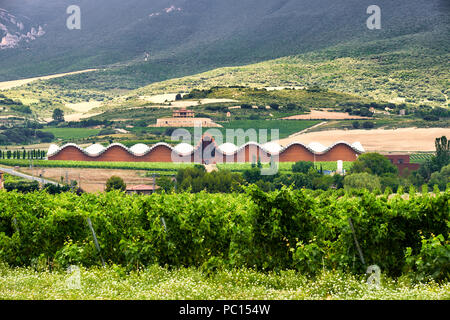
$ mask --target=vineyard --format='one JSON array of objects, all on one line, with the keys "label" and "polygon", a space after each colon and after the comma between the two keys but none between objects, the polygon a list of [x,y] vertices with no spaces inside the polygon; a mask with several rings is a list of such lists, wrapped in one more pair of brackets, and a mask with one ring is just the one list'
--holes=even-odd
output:
[{"label": "vineyard", "polygon": [[[111,266],[116,265],[132,271],[154,265],[167,266],[171,268],[194,267],[206,272],[244,267],[266,272],[270,271],[295,270],[305,275],[314,275],[325,270],[364,274],[368,265],[378,264],[385,275],[395,277],[406,275],[416,280],[448,281],[450,276],[449,208],[450,192],[419,194],[412,188],[408,197],[397,195],[391,197],[387,194],[377,195],[364,190],[349,194],[342,190],[332,191],[316,191],[283,189],[268,193],[263,192],[255,186],[249,186],[243,194],[209,194],[205,193],[155,194],[148,196],[129,196],[119,192],[77,195],[70,193],[51,195],[41,191],[32,193],[0,192],[0,260],[12,266],[48,267],[59,270],[73,264],[89,267],[102,265],[102,261]],[[99,245],[97,250],[92,231],[94,231]],[[359,254],[355,238],[361,250]],[[354,230],[349,226],[351,220]]]},{"label": "vineyard", "polygon": [[[164,175],[175,175],[179,169],[191,167],[195,164],[189,163],[154,162],[118,162],[84,161],[76,161],[54,160],[50,161],[46,160],[33,160],[33,166],[45,168],[87,168],[110,169],[139,170],[145,170]],[[0,164],[11,166],[27,167],[31,165],[29,160],[15,159],[0,159]]]},{"label": "vineyard", "polygon": [[[72,161],[54,160],[50,161],[46,160],[33,160],[33,166],[45,168],[87,168],[110,169],[139,170],[146,170],[161,175],[175,175],[179,169],[193,167],[194,163],[190,163],[148,162],[118,162],[84,161]],[[252,168],[252,163],[223,163],[216,166],[221,170],[228,170],[234,172],[242,172]],[[30,166],[30,160],[20,159],[0,159],[0,164],[11,166],[27,167]],[[321,168],[324,170],[335,171],[337,170],[337,162],[315,162],[315,165],[318,170]],[[295,162],[279,162],[278,166],[280,173],[288,173],[292,172],[292,166]],[[342,167],[346,170],[349,170],[353,162],[344,162]],[[268,168],[271,164],[265,163],[261,165],[265,168]]]},{"label": "vineyard", "polygon": [[410,161],[411,163],[415,163],[422,164],[431,159],[434,155],[433,153],[420,153],[416,154],[411,154],[410,157]]},{"label": "vineyard", "polygon": [[[225,163],[223,164],[217,164],[217,167],[222,170],[228,170],[232,172],[242,172],[248,170],[252,168],[252,163]],[[333,161],[323,162],[315,161],[315,166],[318,170],[321,168],[328,171],[337,171],[337,162]],[[279,162],[277,165],[280,173],[287,173],[292,172],[292,167],[296,162]],[[343,162],[343,169],[349,170],[353,162]],[[263,163],[262,166],[264,168],[269,168],[271,164],[267,163]]]}]

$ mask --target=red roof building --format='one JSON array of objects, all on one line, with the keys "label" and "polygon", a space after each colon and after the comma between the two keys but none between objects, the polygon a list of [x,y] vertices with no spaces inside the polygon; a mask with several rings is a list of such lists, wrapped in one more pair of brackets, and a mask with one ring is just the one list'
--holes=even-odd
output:
[{"label": "red roof building", "polygon": [[160,188],[159,186],[155,185],[155,187],[152,185],[134,185],[136,186],[131,186],[126,188],[126,193],[129,194],[151,194],[153,193]]}]

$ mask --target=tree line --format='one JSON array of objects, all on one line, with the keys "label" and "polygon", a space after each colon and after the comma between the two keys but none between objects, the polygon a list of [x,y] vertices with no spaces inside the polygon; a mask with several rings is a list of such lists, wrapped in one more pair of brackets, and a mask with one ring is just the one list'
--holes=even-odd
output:
[{"label": "tree line", "polygon": [[27,159],[32,160],[30,159],[42,160],[46,158],[46,156],[47,152],[45,150],[33,149],[31,150],[0,150],[0,159],[18,159],[16,160],[23,159]]}]

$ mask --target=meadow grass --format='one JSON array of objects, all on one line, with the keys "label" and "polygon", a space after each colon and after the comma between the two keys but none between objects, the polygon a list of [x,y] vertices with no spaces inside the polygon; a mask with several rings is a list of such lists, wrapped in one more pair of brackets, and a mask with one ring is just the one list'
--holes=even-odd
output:
[{"label": "meadow grass", "polygon": [[45,128],[47,129],[42,129],[41,131],[53,133],[56,139],[69,140],[73,140],[86,138],[97,135],[101,130],[99,129],[76,128]]},{"label": "meadow grass", "polygon": [[[250,129],[254,129],[257,136],[256,138],[260,138],[261,139],[259,130],[263,129],[267,129],[267,142],[278,138],[272,136],[271,130],[278,130],[279,137],[280,139],[284,138],[320,123],[320,121],[298,120],[234,120],[228,123],[222,123],[224,128],[220,130],[226,135],[226,129],[240,129],[244,130],[244,132]],[[251,140],[254,141],[254,139],[248,139],[247,137],[246,142]],[[264,143],[263,140],[259,142]]]},{"label": "meadow grass", "polygon": [[450,299],[450,283],[412,283],[407,278],[392,279],[381,276],[381,287],[368,287],[365,277],[326,271],[313,278],[292,270],[263,273],[248,269],[222,270],[206,273],[194,268],[183,268],[171,270],[157,266],[151,266],[144,270],[127,272],[116,266],[103,268],[97,267],[88,269],[80,268],[80,288],[71,288],[68,284],[68,280],[71,275],[63,270],[57,271],[37,271],[31,268],[11,268],[5,265],[0,265],[0,299],[20,299],[53,300],[57,299],[96,300],[126,300],[131,299],[142,300],[220,300],[224,299],[237,300],[265,299],[280,300],[319,300],[326,299],[339,300],[343,299],[354,300],[397,300],[412,299],[427,300]]}]

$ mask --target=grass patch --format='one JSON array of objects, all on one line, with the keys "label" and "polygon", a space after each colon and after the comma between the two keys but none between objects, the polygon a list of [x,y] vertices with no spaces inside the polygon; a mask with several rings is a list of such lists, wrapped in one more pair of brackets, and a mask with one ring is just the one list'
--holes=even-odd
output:
[{"label": "grass patch", "polygon": [[382,276],[380,288],[370,289],[365,282],[365,277],[338,273],[324,272],[314,279],[297,272],[289,270],[286,271],[263,273],[247,269],[237,269],[230,271],[218,271],[206,274],[194,268],[185,268],[170,270],[157,266],[151,266],[142,271],[126,273],[121,268],[115,267],[80,269],[80,289],[72,289],[66,284],[70,275],[63,271],[37,271],[31,268],[11,268],[0,264],[0,299],[38,299],[54,300],[58,299],[95,300],[115,299],[126,300],[172,300],[176,299],[201,300],[260,300],[269,299],[274,300],[335,299],[392,300],[415,299],[437,300],[450,298],[450,283],[439,284],[432,282],[421,284],[412,284],[406,279],[390,279]]},{"label": "grass patch", "polygon": [[41,130],[45,132],[50,132],[54,135],[56,139],[69,140],[83,139],[86,138],[97,135],[101,130],[102,129],[96,129],[76,128],[47,128]]},{"label": "grass patch", "polygon": [[[267,129],[268,141],[272,140],[271,134],[271,130],[279,130],[279,138],[281,139],[289,136],[293,134],[320,123],[320,121],[296,120],[235,120],[228,123],[222,123],[223,127],[222,132],[226,134],[226,129],[242,129],[246,131],[250,129],[254,129],[259,139],[259,129]],[[250,141],[247,137],[246,142]]]},{"label": "grass patch", "polygon": [[[80,161],[50,160],[33,160],[33,165],[36,167],[61,168],[88,168],[111,169],[138,170],[145,170],[157,173],[175,174],[178,169],[194,166],[192,163],[185,163],[145,162],[114,162]],[[11,166],[28,167],[30,164],[30,160],[4,159],[0,159],[0,164]]]}]

